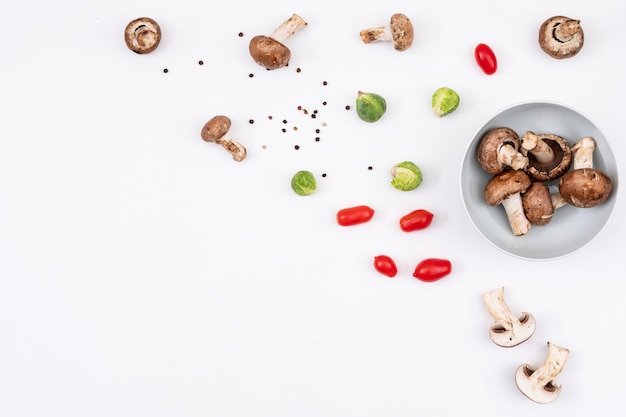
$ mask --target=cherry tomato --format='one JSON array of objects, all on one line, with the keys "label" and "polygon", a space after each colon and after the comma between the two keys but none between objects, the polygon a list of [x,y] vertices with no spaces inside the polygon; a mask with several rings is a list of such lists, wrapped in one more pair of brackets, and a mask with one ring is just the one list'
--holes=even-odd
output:
[{"label": "cherry tomato", "polygon": [[396,276],[398,271],[395,263],[392,258],[386,255],[379,255],[374,257],[374,268],[380,273],[388,277],[392,278]]},{"label": "cherry tomato", "polygon": [[401,230],[408,232],[425,229],[431,224],[434,216],[431,212],[423,209],[417,209],[405,215],[401,218],[399,222]]},{"label": "cherry tomato", "polygon": [[366,205],[358,206],[342,209],[337,212],[336,217],[338,224],[342,226],[350,226],[359,224],[367,222],[372,219],[374,213],[373,209]]},{"label": "cherry tomato", "polygon": [[425,282],[434,282],[450,274],[452,269],[452,265],[450,261],[446,259],[430,258],[421,261],[416,267],[414,271],[413,276],[418,279]]},{"label": "cherry tomato", "polygon": [[476,46],[474,53],[475,59],[478,65],[483,71],[486,75],[491,75],[495,73],[497,69],[497,60],[495,54],[491,48],[485,44],[481,43]]}]

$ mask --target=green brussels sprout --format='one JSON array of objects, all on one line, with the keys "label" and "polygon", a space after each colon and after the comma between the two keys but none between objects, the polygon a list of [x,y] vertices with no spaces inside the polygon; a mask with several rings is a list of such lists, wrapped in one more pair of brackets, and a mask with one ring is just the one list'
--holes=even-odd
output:
[{"label": "green brussels sprout", "polygon": [[459,104],[460,100],[459,96],[453,89],[446,87],[441,87],[435,91],[432,97],[432,107],[434,112],[437,117],[443,117],[451,113],[456,110]]},{"label": "green brussels sprout", "polygon": [[419,167],[411,161],[404,161],[394,166],[391,171],[392,180],[391,183],[394,188],[403,191],[410,191],[418,187],[422,181],[422,173]]},{"label": "green brussels sprout", "polygon": [[302,170],[297,172],[291,179],[291,187],[295,193],[301,196],[307,196],[315,193],[317,189],[316,179],[312,173],[306,170]]},{"label": "green brussels sprout", "polygon": [[359,91],[356,100],[356,112],[360,119],[367,122],[375,122],[381,118],[386,111],[386,102],[384,98],[377,94]]}]

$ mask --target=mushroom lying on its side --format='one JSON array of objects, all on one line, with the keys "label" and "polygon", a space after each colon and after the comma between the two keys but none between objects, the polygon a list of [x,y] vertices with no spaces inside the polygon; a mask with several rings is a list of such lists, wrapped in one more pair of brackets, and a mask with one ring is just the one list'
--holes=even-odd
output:
[{"label": "mushroom lying on its side", "polygon": [[529,230],[531,225],[524,213],[521,194],[527,190],[531,183],[530,179],[524,171],[520,170],[508,170],[496,175],[490,179],[485,187],[484,194],[484,199],[489,206],[495,206],[502,204],[506,213],[512,231],[515,236],[525,235]]},{"label": "mushroom lying on its side", "polygon": [[287,66],[291,58],[291,52],[289,48],[283,44],[284,41],[297,32],[307,26],[307,22],[296,14],[292,14],[292,16],[284,22],[277,28],[269,36],[259,35],[252,38],[249,44],[249,52],[254,61],[258,64],[270,70],[281,68]]},{"label": "mushroom lying on its side", "polygon": [[573,169],[561,177],[558,184],[559,191],[564,200],[577,207],[586,208],[594,207],[602,203],[610,196],[612,189],[612,182],[610,177],[602,171],[593,168],[593,153],[595,149],[595,140],[590,137],[584,137],[575,143],[572,147],[572,151],[574,155]]},{"label": "mushroom lying on its side", "polygon": [[391,41],[394,49],[401,52],[406,50],[412,45],[414,38],[414,31],[413,26],[409,18],[405,15],[401,13],[396,13],[391,16],[389,25],[376,27],[365,29],[360,32],[360,36],[362,41],[367,44],[378,41]]},{"label": "mushroom lying on its side", "polygon": [[513,130],[507,127],[498,127],[490,130],[484,134],[479,143],[477,151],[477,156],[479,164],[484,171],[493,175],[500,173],[509,167],[516,169],[525,169],[528,163],[528,158],[519,152],[520,146],[520,139],[518,134]]}]

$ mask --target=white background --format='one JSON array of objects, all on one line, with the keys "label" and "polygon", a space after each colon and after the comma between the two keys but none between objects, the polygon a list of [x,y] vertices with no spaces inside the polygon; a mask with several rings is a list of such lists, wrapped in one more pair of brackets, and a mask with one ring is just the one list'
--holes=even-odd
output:
[{"label": "white background", "polygon": [[[499,251],[481,237],[464,212],[459,190],[459,169],[468,143],[483,123],[503,108],[519,102],[542,99],[566,104],[582,112],[602,130],[619,161],[625,160],[623,107],[626,96],[622,1],[458,1],[431,2],[243,1],[214,2],[128,1],[13,2],[0,13],[0,416],[324,416],[509,415],[624,415],[624,331],[626,318],[623,287],[624,224],[621,188],[615,214],[594,241],[571,257],[541,262],[521,260]],[[516,389],[512,375],[520,363],[542,364],[548,340],[571,350],[568,362],[556,381],[564,386],[560,398],[548,405],[533,404]],[[531,311],[539,325],[531,340],[513,349],[499,348],[487,336],[491,321],[480,295],[500,285],[513,312]],[[290,67],[268,72],[251,61],[246,48],[252,35],[267,34],[293,13],[303,16],[309,26],[287,41],[293,55]],[[560,14],[580,19],[587,39],[580,55],[560,62],[547,56],[537,45],[538,28],[547,17]],[[410,50],[399,54],[388,44],[363,44],[357,35],[362,28],[384,24],[395,11],[407,14],[415,24],[416,40]],[[140,56],[128,51],[123,40],[124,26],[138,16],[150,16],[160,23],[164,38],[154,54]],[[248,159],[238,164],[220,147],[200,140],[201,125],[218,113],[231,117],[233,136],[248,148]],[[425,180],[415,192],[402,193],[389,186],[389,168],[407,158],[421,166]],[[360,122],[353,110],[358,90],[377,92],[388,100],[388,113],[376,124]],[[418,260],[439,256],[453,261],[453,274],[429,285],[410,276]],[[457,112],[436,119],[429,104],[432,92],[443,85],[454,88],[462,98]],[[334,222],[337,209],[365,203],[377,210],[371,223],[343,229]],[[398,217],[419,207],[436,213],[431,228],[411,235],[398,230]],[[311,197],[299,197],[290,190],[291,175],[302,168],[314,172],[320,189]],[[499,70],[486,77],[474,63],[473,50],[478,42],[488,43],[498,55]],[[401,272],[392,280],[374,272],[371,259],[382,252],[394,257]],[[316,120],[296,109],[320,110]]]}]

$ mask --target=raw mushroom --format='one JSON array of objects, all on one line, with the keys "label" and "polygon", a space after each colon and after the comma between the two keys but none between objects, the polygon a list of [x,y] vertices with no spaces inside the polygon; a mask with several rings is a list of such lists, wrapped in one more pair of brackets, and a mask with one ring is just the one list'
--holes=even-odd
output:
[{"label": "raw mushroom", "polygon": [[593,153],[595,149],[595,140],[590,137],[584,137],[578,141],[572,146],[573,158],[573,169],[561,177],[558,184],[560,194],[565,201],[577,207],[586,208],[594,207],[604,202],[609,196],[612,190],[612,182],[610,177],[602,171],[593,168]]},{"label": "raw mushroom", "polygon": [[227,151],[231,153],[234,160],[240,162],[246,158],[247,154],[245,147],[229,138],[227,134],[231,126],[231,121],[227,116],[219,115],[209,120],[203,127],[201,131],[201,136],[204,141],[211,142],[222,145]]},{"label": "raw mushroom", "polygon": [[546,20],[541,26],[539,32],[539,44],[542,50],[552,57],[558,59],[568,58],[577,54],[583,46],[584,42],[584,35],[582,27],[580,25],[580,20],[576,20],[563,16],[555,16]]},{"label": "raw mushroom", "polygon": [[555,210],[552,200],[552,195],[547,185],[541,181],[533,181],[530,186],[522,195],[522,202],[525,215],[531,224],[537,225],[539,226],[548,224],[551,220]]},{"label": "raw mushroom", "polygon": [[132,20],[125,28],[125,42],[129,49],[134,52],[140,54],[146,54],[155,50],[159,45],[161,38],[161,33],[160,26],[153,19],[146,17],[143,17]]},{"label": "raw mushroom", "polygon": [[569,354],[569,350],[548,342],[548,353],[544,362],[540,367],[535,369],[527,364],[520,365],[517,369],[515,375],[516,385],[523,394],[530,399],[538,403],[545,404],[552,402],[559,396],[561,390],[561,386],[555,383],[555,379],[563,369]]},{"label": "raw mushroom", "polygon": [[484,171],[493,175],[501,173],[508,167],[515,169],[525,169],[528,162],[528,158],[519,152],[520,144],[520,139],[518,134],[513,130],[507,127],[498,127],[490,130],[482,137],[478,147],[477,154],[479,164]]},{"label": "raw mushroom", "polygon": [[515,236],[525,235],[529,230],[531,225],[524,213],[521,194],[527,190],[531,183],[530,179],[524,171],[520,170],[508,170],[492,177],[486,185],[484,192],[484,199],[489,206],[495,206],[501,204],[504,208],[512,231]]},{"label": "raw mushroom", "polygon": [[284,67],[288,65],[291,57],[291,53],[289,48],[283,44],[284,41],[297,32],[307,26],[307,22],[303,20],[298,14],[292,14],[292,16],[284,22],[268,36],[263,35],[259,35],[252,38],[249,44],[249,51],[251,56],[256,63],[270,70]]},{"label": "raw mushroom", "polygon": [[572,152],[569,143],[563,137],[553,134],[542,134],[538,135],[531,131],[527,131],[521,138],[521,152],[528,156],[528,165],[526,169],[527,174],[533,179],[539,181],[549,181],[557,179],[570,169],[572,161]]},{"label": "raw mushroom", "polygon": [[367,44],[377,41],[391,41],[395,50],[400,51],[405,51],[412,45],[414,38],[414,31],[413,26],[409,18],[405,14],[397,13],[391,16],[389,25],[376,27],[365,29],[360,32],[360,36],[363,42]]},{"label": "raw mushroom", "polygon": [[516,346],[529,339],[534,333],[536,326],[536,322],[532,314],[526,312],[522,312],[519,318],[512,313],[505,301],[503,295],[504,287],[501,287],[486,293],[482,296],[485,306],[495,322],[490,328],[490,337],[493,342],[502,347],[511,347]]}]

